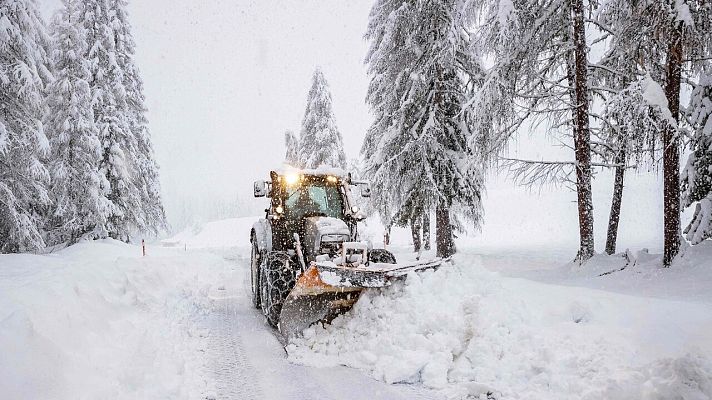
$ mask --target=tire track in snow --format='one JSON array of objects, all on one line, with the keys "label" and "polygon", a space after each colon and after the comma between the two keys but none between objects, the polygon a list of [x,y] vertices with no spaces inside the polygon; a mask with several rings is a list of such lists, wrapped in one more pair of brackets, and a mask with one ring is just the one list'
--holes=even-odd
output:
[{"label": "tire track in snow", "polygon": [[236,315],[233,299],[229,298],[215,300],[221,304],[215,308],[215,313],[219,313],[219,317],[212,319],[212,323],[208,351],[211,358],[211,368],[214,374],[216,394],[216,400],[241,400],[262,399],[261,390],[257,383],[257,376],[253,367],[248,360],[237,324]]}]

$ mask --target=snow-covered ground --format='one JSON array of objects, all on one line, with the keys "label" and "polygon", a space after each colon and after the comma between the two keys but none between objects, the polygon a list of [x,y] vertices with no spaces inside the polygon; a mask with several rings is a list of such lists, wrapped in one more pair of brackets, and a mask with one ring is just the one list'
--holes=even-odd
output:
[{"label": "snow-covered ground", "polygon": [[210,309],[209,289],[223,281],[220,265],[204,255],[149,248],[149,255],[143,258],[139,247],[108,240],[100,242],[82,243],[51,255],[0,255],[0,399],[121,399],[198,398],[208,389],[204,378],[202,354],[206,346],[206,332],[193,323],[194,318]]},{"label": "snow-covered ground", "polygon": [[[148,255],[142,258],[140,248],[109,240],[80,244],[50,255],[0,255],[0,398],[172,399],[431,398],[485,398],[512,399],[712,399],[712,243],[689,248],[671,269],[661,270],[655,255],[634,251],[624,256],[598,257],[582,268],[566,262],[573,256],[564,248],[519,249],[475,246],[464,237],[453,263],[436,271],[412,276],[394,288],[365,293],[351,312],[336,319],[331,326],[309,328],[304,337],[287,346],[288,355],[249,301],[249,227],[255,218],[240,218],[204,224],[159,243],[148,244]],[[392,248],[400,259],[410,259],[407,231],[396,231]],[[382,229],[372,222],[363,232],[379,243]]]},{"label": "snow-covered ground", "polygon": [[307,399],[434,399],[442,396],[425,388],[412,386],[395,386],[376,381],[359,371],[345,367],[315,368],[290,363],[282,346],[259,312],[252,307],[249,296],[249,227],[254,217],[214,222],[164,242],[148,244],[146,257],[141,257],[141,247],[110,240],[82,243],[49,255],[0,255],[0,399]]},{"label": "snow-covered ground", "polygon": [[365,294],[349,314],[337,318],[329,327],[314,326],[287,348],[291,360],[309,365],[341,364],[358,368],[385,382],[418,382],[456,397],[492,392],[496,398],[515,399],[698,399],[710,398],[712,391],[712,302],[676,301],[620,294],[588,288],[556,285],[509,277],[485,269],[478,258],[456,257],[452,266],[410,277],[403,285]]}]

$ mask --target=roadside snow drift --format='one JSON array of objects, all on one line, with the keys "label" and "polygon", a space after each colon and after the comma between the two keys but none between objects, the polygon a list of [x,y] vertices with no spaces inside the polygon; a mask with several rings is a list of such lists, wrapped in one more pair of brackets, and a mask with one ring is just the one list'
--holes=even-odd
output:
[{"label": "roadside snow drift", "polygon": [[249,233],[253,223],[257,221],[259,217],[241,217],[209,222],[202,224],[198,224],[181,232],[169,239],[165,239],[161,242],[164,247],[175,247],[191,249],[220,248],[224,249],[234,247],[249,245]]},{"label": "roadside snow drift", "polygon": [[201,355],[207,333],[196,329],[190,322],[195,315],[204,312],[211,280],[219,280],[218,274],[193,267],[206,255],[173,254],[167,253],[152,259],[151,254],[161,249],[149,249],[149,256],[142,258],[138,247],[108,240],[100,242],[81,243],[52,255],[0,255],[0,399],[137,399],[200,398],[207,391]]},{"label": "roadside snow drift", "polygon": [[361,369],[386,382],[419,382],[430,387],[442,389],[450,396],[457,398],[490,394],[497,399],[707,399],[712,396],[712,306],[705,304],[635,297],[584,288],[558,286],[500,276],[481,267],[478,258],[468,260],[456,259],[456,264],[437,271],[411,275],[406,282],[387,289],[365,292],[352,310],[326,326],[313,326],[287,347],[291,361],[316,366],[341,364]]}]

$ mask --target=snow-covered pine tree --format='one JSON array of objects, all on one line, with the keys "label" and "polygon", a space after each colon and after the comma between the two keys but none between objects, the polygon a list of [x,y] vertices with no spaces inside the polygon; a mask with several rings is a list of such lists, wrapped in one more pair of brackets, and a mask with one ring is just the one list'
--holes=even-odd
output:
[{"label": "snow-covered pine tree", "polygon": [[699,82],[693,90],[690,100],[690,104],[686,112],[688,119],[695,128],[695,134],[691,143],[692,152],[689,156],[681,178],[683,190],[682,200],[685,207],[696,206],[693,218],[685,230],[686,238],[693,244],[697,244],[708,238],[712,238],[712,68],[701,75]]},{"label": "snow-covered pine tree", "polygon": [[162,203],[159,176],[147,120],[143,82],[135,62],[135,45],[126,9],[127,5],[127,0],[114,0],[111,4],[111,10],[116,19],[113,27],[116,43],[117,64],[123,73],[123,80],[126,97],[126,114],[129,129],[136,144],[136,153],[129,158],[134,164],[131,169],[133,173],[132,180],[134,185],[140,194],[140,207],[136,210],[132,219],[140,231],[156,234],[165,229],[167,225],[165,214]]},{"label": "snow-covered pine tree", "polygon": [[664,245],[663,264],[668,267],[680,249],[680,195],[679,152],[682,141],[683,128],[686,122],[680,118],[680,98],[681,88],[684,82],[683,75],[690,71],[694,74],[700,71],[701,65],[708,63],[712,53],[712,4],[705,0],[648,0],[637,2],[625,0],[606,1],[607,26],[620,33],[618,37],[621,45],[630,48],[642,47],[644,51],[639,59],[645,70],[656,80],[662,83],[664,89],[666,106],[666,121],[660,133],[663,151],[664,198]]},{"label": "snow-covered pine tree", "polygon": [[2,0],[0,4],[0,253],[38,250],[44,246],[41,229],[41,213],[50,201],[47,189],[49,174],[42,160],[50,149],[41,120],[44,113],[44,87],[53,79],[48,67],[47,53],[49,40],[44,23],[38,11],[34,0]]},{"label": "snow-covered pine tree", "polygon": [[120,29],[120,23],[114,11],[110,0],[84,0],[83,24],[87,32],[88,51],[85,57],[89,62],[92,77],[90,83],[94,116],[102,145],[102,157],[100,168],[110,186],[103,188],[109,202],[109,210],[106,226],[106,230],[111,238],[128,241],[132,231],[141,227],[140,214],[141,194],[135,184],[133,168],[139,164],[135,159],[138,144],[132,132],[128,108],[124,72],[119,64],[119,55],[117,51],[117,39],[115,30]]},{"label": "snow-covered pine tree", "polygon": [[597,113],[595,109],[592,116],[601,125],[596,129],[592,129],[592,134],[596,137],[592,143],[592,153],[604,164],[612,165],[614,170],[614,183],[605,250],[607,254],[615,254],[622,201],[626,169],[640,166],[648,157],[652,163],[657,163],[659,158],[655,156],[658,133],[663,125],[663,110],[649,98],[652,93],[663,91],[651,77],[651,72],[657,76],[662,76],[661,70],[646,71],[645,66],[638,61],[648,58],[650,49],[645,40],[632,42],[628,40],[625,27],[615,22],[623,10],[606,3],[596,11],[596,18],[592,20],[592,29],[600,32],[595,41],[606,43],[606,50],[600,60],[590,66],[592,90],[595,94],[594,99],[602,99],[603,112]]},{"label": "snow-covered pine tree", "polygon": [[366,37],[371,42],[366,58],[371,79],[366,100],[376,117],[368,131],[362,149],[366,172],[373,182],[374,196],[383,219],[390,226],[395,215],[403,213],[404,208],[421,209],[436,208],[436,239],[438,256],[449,256],[455,251],[453,239],[454,215],[464,215],[477,228],[482,216],[481,202],[483,167],[478,149],[469,145],[470,129],[468,124],[470,116],[465,103],[480,72],[479,64],[471,55],[465,23],[464,1],[454,0],[426,1],[379,0],[372,6]]},{"label": "snow-covered pine tree", "polygon": [[331,96],[328,84],[320,68],[316,68],[312,77],[312,85],[308,95],[306,108],[301,127],[299,149],[300,163],[302,167],[313,169],[322,166],[329,166],[344,169],[346,165],[346,158],[343,147],[343,139],[336,125],[333,113]]},{"label": "snow-covered pine tree", "polygon": [[107,186],[104,175],[99,172],[99,164],[102,156],[99,134],[94,121],[89,84],[91,77],[87,63],[83,58],[87,47],[84,29],[79,23],[80,0],[63,0],[63,7],[56,15],[51,27],[53,49],[52,56],[55,79],[48,89],[47,100],[49,110],[45,125],[51,147],[50,170],[52,180],[50,194],[52,201],[47,223],[47,244],[71,243],[83,237],[96,238],[106,237],[105,228],[108,204],[101,187]]},{"label": "snow-covered pine tree", "polygon": [[586,260],[594,254],[592,180],[589,119],[590,89],[588,82],[588,54],[586,42],[586,10],[593,5],[586,0],[548,0],[543,2],[536,0],[473,0],[473,5],[477,11],[476,51],[493,58],[496,64],[489,69],[481,89],[471,101],[474,110],[477,138],[487,153],[495,154],[504,149],[510,137],[525,119],[533,122],[544,121],[553,132],[568,128],[564,135],[573,139],[575,162],[567,163],[575,167],[580,240],[579,259]]},{"label": "snow-covered pine tree", "polygon": [[[598,82],[602,86],[607,85],[615,93],[609,93],[603,107],[601,128],[593,132],[597,139],[592,145],[593,153],[602,160],[602,165],[610,165],[614,170],[614,184],[605,251],[609,254],[615,254],[618,226],[623,195],[625,170],[633,164],[638,167],[647,155],[653,163],[658,162],[655,156],[656,148],[656,139],[665,120],[663,116],[666,112],[652,98],[654,93],[662,94],[662,89],[648,74],[637,77],[632,74],[620,81],[620,87],[604,79]],[[612,71],[623,71],[625,67],[622,65]]]},{"label": "snow-covered pine tree", "polygon": [[286,146],[285,160],[284,162],[289,165],[297,168],[301,167],[300,163],[299,148],[299,140],[293,131],[287,130],[284,135],[285,135],[285,148]]}]

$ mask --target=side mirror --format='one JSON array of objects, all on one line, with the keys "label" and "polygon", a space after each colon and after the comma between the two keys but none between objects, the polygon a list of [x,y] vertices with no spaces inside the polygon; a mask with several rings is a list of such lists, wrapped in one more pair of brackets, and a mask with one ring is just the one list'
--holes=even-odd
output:
[{"label": "side mirror", "polygon": [[370,184],[366,183],[367,184],[359,185],[361,186],[360,191],[361,196],[365,198],[371,197],[371,189]]},{"label": "side mirror", "polygon": [[265,181],[259,180],[261,181],[255,181],[254,184],[254,197],[265,197],[267,192],[267,185]]}]

